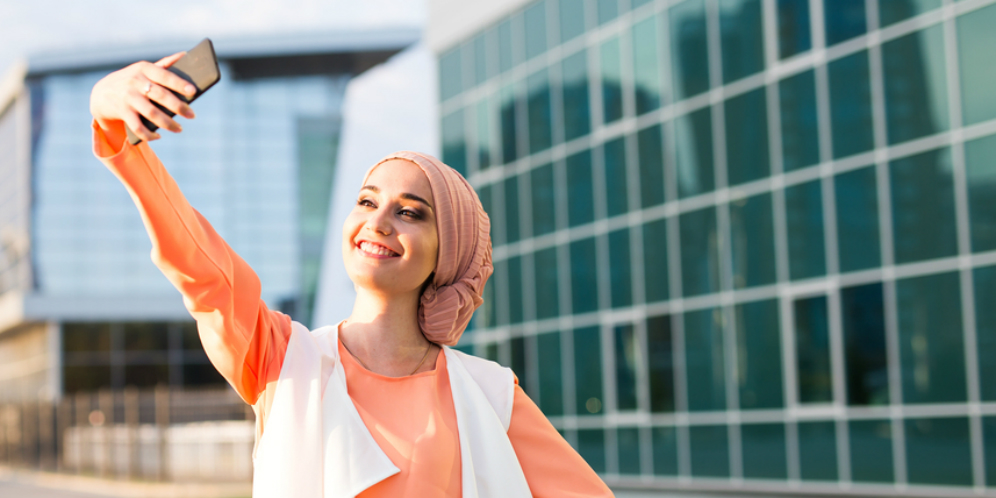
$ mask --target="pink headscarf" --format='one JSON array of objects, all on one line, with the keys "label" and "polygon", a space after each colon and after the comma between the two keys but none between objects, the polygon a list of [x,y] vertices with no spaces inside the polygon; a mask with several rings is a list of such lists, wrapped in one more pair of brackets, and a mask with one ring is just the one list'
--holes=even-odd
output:
[{"label": "pink headscarf", "polygon": [[399,151],[386,156],[368,170],[364,178],[363,185],[375,168],[388,160],[401,159],[415,163],[423,170],[429,181],[435,204],[438,241],[437,263],[433,279],[423,292],[418,312],[419,325],[426,338],[432,342],[449,346],[456,345],[469,322],[475,309],[483,303],[482,293],[486,282],[493,271],[489,218],[473,188],[460,173],[430,155],[411,151]]}]

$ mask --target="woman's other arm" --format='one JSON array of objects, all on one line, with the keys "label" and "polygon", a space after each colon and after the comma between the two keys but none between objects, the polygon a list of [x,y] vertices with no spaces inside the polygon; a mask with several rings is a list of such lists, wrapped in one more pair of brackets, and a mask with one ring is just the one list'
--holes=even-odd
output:
[{"label": "woman's other arm", "polygon": [[138,116],[142,114],[164,129],[180,132],[179,124],[153,106],[149,100],[154,99],[179,115],[194,117],[189,107],[165,89],[170,88],[189,95],[186,82],[164,69],[177,60],[182,52],[154,64],[138,63],[108,76],[96,84],[91,99],[91,111],[95,119],[93,126],[94,153],[123,183],[137,206],[152,243],[152,259],[173,285],[182,293],[185,305],[197,322],[203,346],[213,364],[249,404],[254,403],[269,382],[277,379],[291,328],[289,316],[269,310],[260,298],[260,282],[254,271],[225,242],[207,221],[189,203],[147,143],[132,146],[125,140],[125,123],[145,142],[160,137],[144,128]]},{"label": "woman's other arm", "polygon": [[612,492],[587,463],[567,442],[520,387],[516,384],[511,419],[508,431],[508,435],[524,473],[533,496],[539,498],[554,497],[575,498],[612,497]]}]

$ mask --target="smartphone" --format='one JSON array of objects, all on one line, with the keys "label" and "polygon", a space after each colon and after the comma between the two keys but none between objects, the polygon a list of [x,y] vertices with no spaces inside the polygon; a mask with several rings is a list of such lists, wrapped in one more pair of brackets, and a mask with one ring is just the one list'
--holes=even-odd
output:
[{"label": "smartphone", "polygon": [[[189,99],[183,95],[174,91],[175,95],[183,101],[188,103],[192,102],[217,83],[221,79],[216,55],[210,38],[205,38],[167,69],[176,74],[196,87],[196,93]],[[130,128],[126,128],[129,144],[136,145],[142,141]],[[159,127],[143,116],[140,117],[145,127],[152,132],[156,131]],[[158,108],[171,117],[176,114],[156,102],[152,101]]]}]

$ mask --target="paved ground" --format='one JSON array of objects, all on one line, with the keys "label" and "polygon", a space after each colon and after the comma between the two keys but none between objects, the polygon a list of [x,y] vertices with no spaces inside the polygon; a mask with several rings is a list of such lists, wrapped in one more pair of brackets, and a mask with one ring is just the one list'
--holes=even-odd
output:
[{"label": "paved ground", "polygon": [[18,470],[14,470],[0,466],[0,497],[5,498],[240,498],[248,498],[252,489],[249,483],[221,484],[176,484],[125,482],[80,476]]}]

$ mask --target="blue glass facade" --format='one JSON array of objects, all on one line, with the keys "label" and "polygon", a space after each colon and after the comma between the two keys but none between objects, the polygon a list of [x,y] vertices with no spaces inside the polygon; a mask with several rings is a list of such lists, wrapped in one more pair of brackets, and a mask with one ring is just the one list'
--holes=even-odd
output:
[{"label": "blue glass facade", "polygon": [[484,301],[460,347],[513,367],[523,386],[582,456],[614,486],[862,494],[959,496],[996,488],[996,383],[992,382],[996,321],[987,301],[996,291],[996,101],[991,47],[996,46],[996,3],[991,1],[811,0],[542,0],[528,3],[440,53],[440,99],[445,161],[468,175],[492,218],[495,270]]}]

